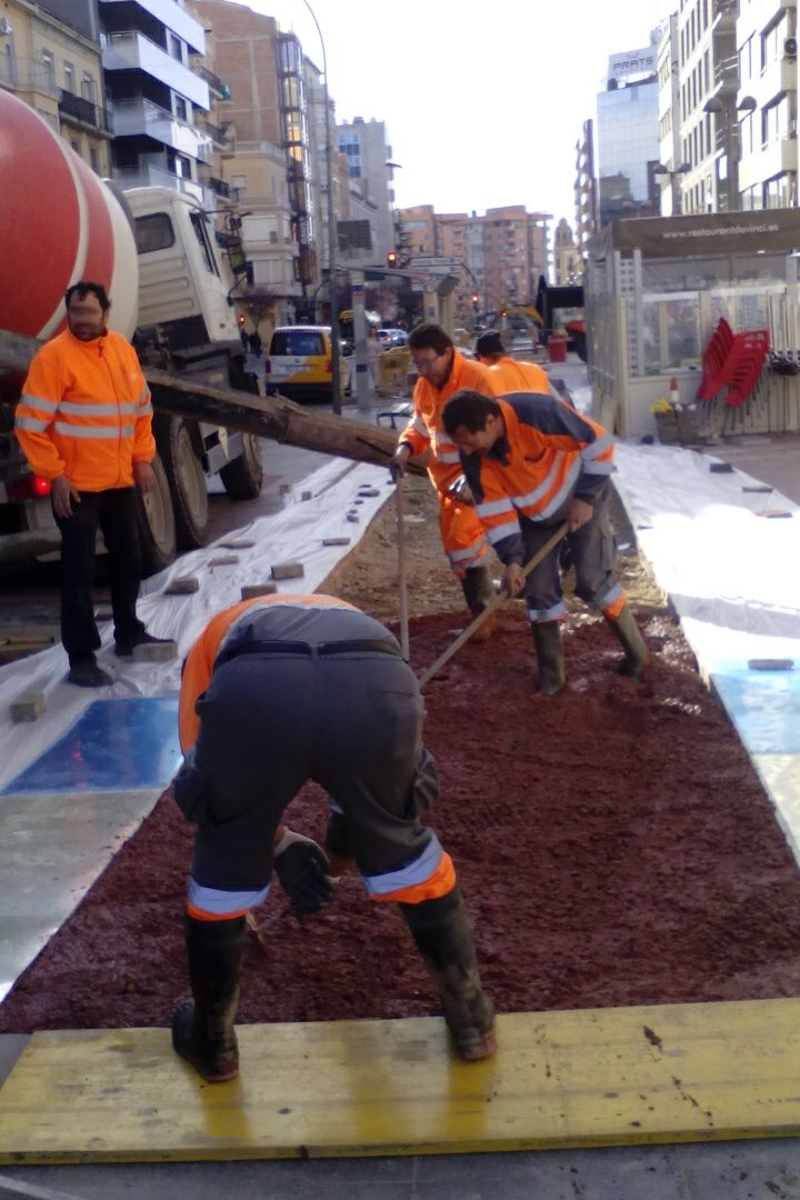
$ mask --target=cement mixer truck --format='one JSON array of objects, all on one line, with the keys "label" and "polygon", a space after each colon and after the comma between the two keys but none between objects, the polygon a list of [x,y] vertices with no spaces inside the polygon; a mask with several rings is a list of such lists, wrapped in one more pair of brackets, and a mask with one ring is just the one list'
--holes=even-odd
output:
[{"label": "cement mixer truck", "polygon": [[[143,363],[204,383],[258,393],[256,381],[246,373],[242,346],[230,296],[233,281],[218,250],[210,218],[194,198],[168,188],[142,188],[122,193],[113,183],[100,180],[71,148],[34,111],[6,91],[0,94],[0,331],[47,340],[65,327],[63,296],[67,287],[82,277],[103,283],[112,299],[109,326],[132,340]],[[219,474],[228,495],[237,500],[258,496],[263,478],[259,441],[255,436],[157,410],[153,423],[158,453],[154,465],[158,488],[142,502],[140,528],[143,556],[148,574],[170,563],[179,549],[198,547],[205,539],[208,518],[207,477]],[[0,564],[57,552],[60,540],[50,509],[47,485],[30,472],[13,435],[13,410],[23,378],[18,372],[0,370]]]}]

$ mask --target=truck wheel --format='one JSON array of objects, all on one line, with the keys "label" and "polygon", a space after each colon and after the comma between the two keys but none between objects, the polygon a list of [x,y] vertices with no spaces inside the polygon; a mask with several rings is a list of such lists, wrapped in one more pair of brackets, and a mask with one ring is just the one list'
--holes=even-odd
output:
[{"label": "truck wheel", "polygon": [[156,478],[156,487],[144,496],[140,494],[139,515],[139,537],[142,559],[142,570],[145,577],[154,574],[168,566],[176,558],[176,533],[174,512],[167,478],[160,457],[156,454],[151,464]]},{"label": "truck wheel", "polygon": [[167,477],[174,512],[177,547],[182,550],[195,549],[205,544],[208,528],[209,507],[204,470],[194,450],[189,429],[185,421],[174,417],[159,418],[155,426],[155,434],[159,452]]},{"label": "truck wheel", "polygon": [[231,499],[240,500],[255,499],[260,495],[263,477],[260,439],[252,434],[242,434],[243,451],[240,456],[222,468],[219,473],[227,494]]}]

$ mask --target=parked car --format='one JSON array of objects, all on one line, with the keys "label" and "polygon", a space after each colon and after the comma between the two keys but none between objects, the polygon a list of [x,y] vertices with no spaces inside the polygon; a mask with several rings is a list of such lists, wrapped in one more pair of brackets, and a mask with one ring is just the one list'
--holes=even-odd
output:
[{"label": "parked car", "polygon": [[332,359],[330,326],[301,325],[276,328],[272,334],[268,353],[265,359],[266,391],[268,395],[279,392],[293,400],[332,400]]},{"label": "parked car", "polygon": [[408,339],[405,331],[393,327],[388,329],[378,329],[378,336],[384,348],[387,349],[397,346],[402,346],[407,344]]}]

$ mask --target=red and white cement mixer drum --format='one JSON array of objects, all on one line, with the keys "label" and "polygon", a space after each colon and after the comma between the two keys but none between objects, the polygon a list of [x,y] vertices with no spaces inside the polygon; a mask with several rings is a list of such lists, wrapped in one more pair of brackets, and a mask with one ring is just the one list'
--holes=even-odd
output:
[{"label": "red and white cement mixer drum", "polygon": [[65,326],[64,291],[80,278],[102,283],[112,300],[109,326],[129,337],[135,328],[138,303],[138,266],[134,236],[123,210],[112,193],[70,146],[32,110],[7,91],[0,90],[0,329],[47,339]]}]

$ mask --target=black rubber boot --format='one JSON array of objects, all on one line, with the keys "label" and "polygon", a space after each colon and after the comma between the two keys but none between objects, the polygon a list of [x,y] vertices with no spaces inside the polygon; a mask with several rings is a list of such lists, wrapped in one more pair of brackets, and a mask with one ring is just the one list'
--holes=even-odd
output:
[{"label": "black rubber boot", "polygon": [[620,668],[620,673],[637,680],[641,680],[643,671],[649,662],[650,656],[647,646],[639,630],[633,615],[627,603],[621,611],[616,619],[606,618],[609,626],[625,651],[625,659]]},{"label": "black rubber boot", "polygon": [[561,631],[561,623],[557,621],[534,622],[531,627],[538,667],[538,691],[546,695],[552,695],[561,690],[565,682],[565,672]]},{"label": "black rubber boot", "polygon": [[480,566],[467,570],[461,581],[462,590],[469,609],[476,616],[492,603],[496,594],[488,567]]},{"label": "black rubber boot", "polygon": [[239,972],[245,924],[244,917],[218,921],[200,921],[184,915],[184,928],[193,1000],[183,1003],[172,1017],[172,1041],[175,1051],[187,1060],[205,1081],[211,1083],[230,1080],[239,1073],[238,1047],[234,1026],[239,994]]},{"label": "black rubber boot", "polygon": [[460,891],[457,887],[443,897],[415,905],[399,904],[421,955],[438,988],[446,1022],[461,1058],[471,1061],[488,1057],[497,1050],[494,1029],[494,1007],[482,990],[469,921]]}]

